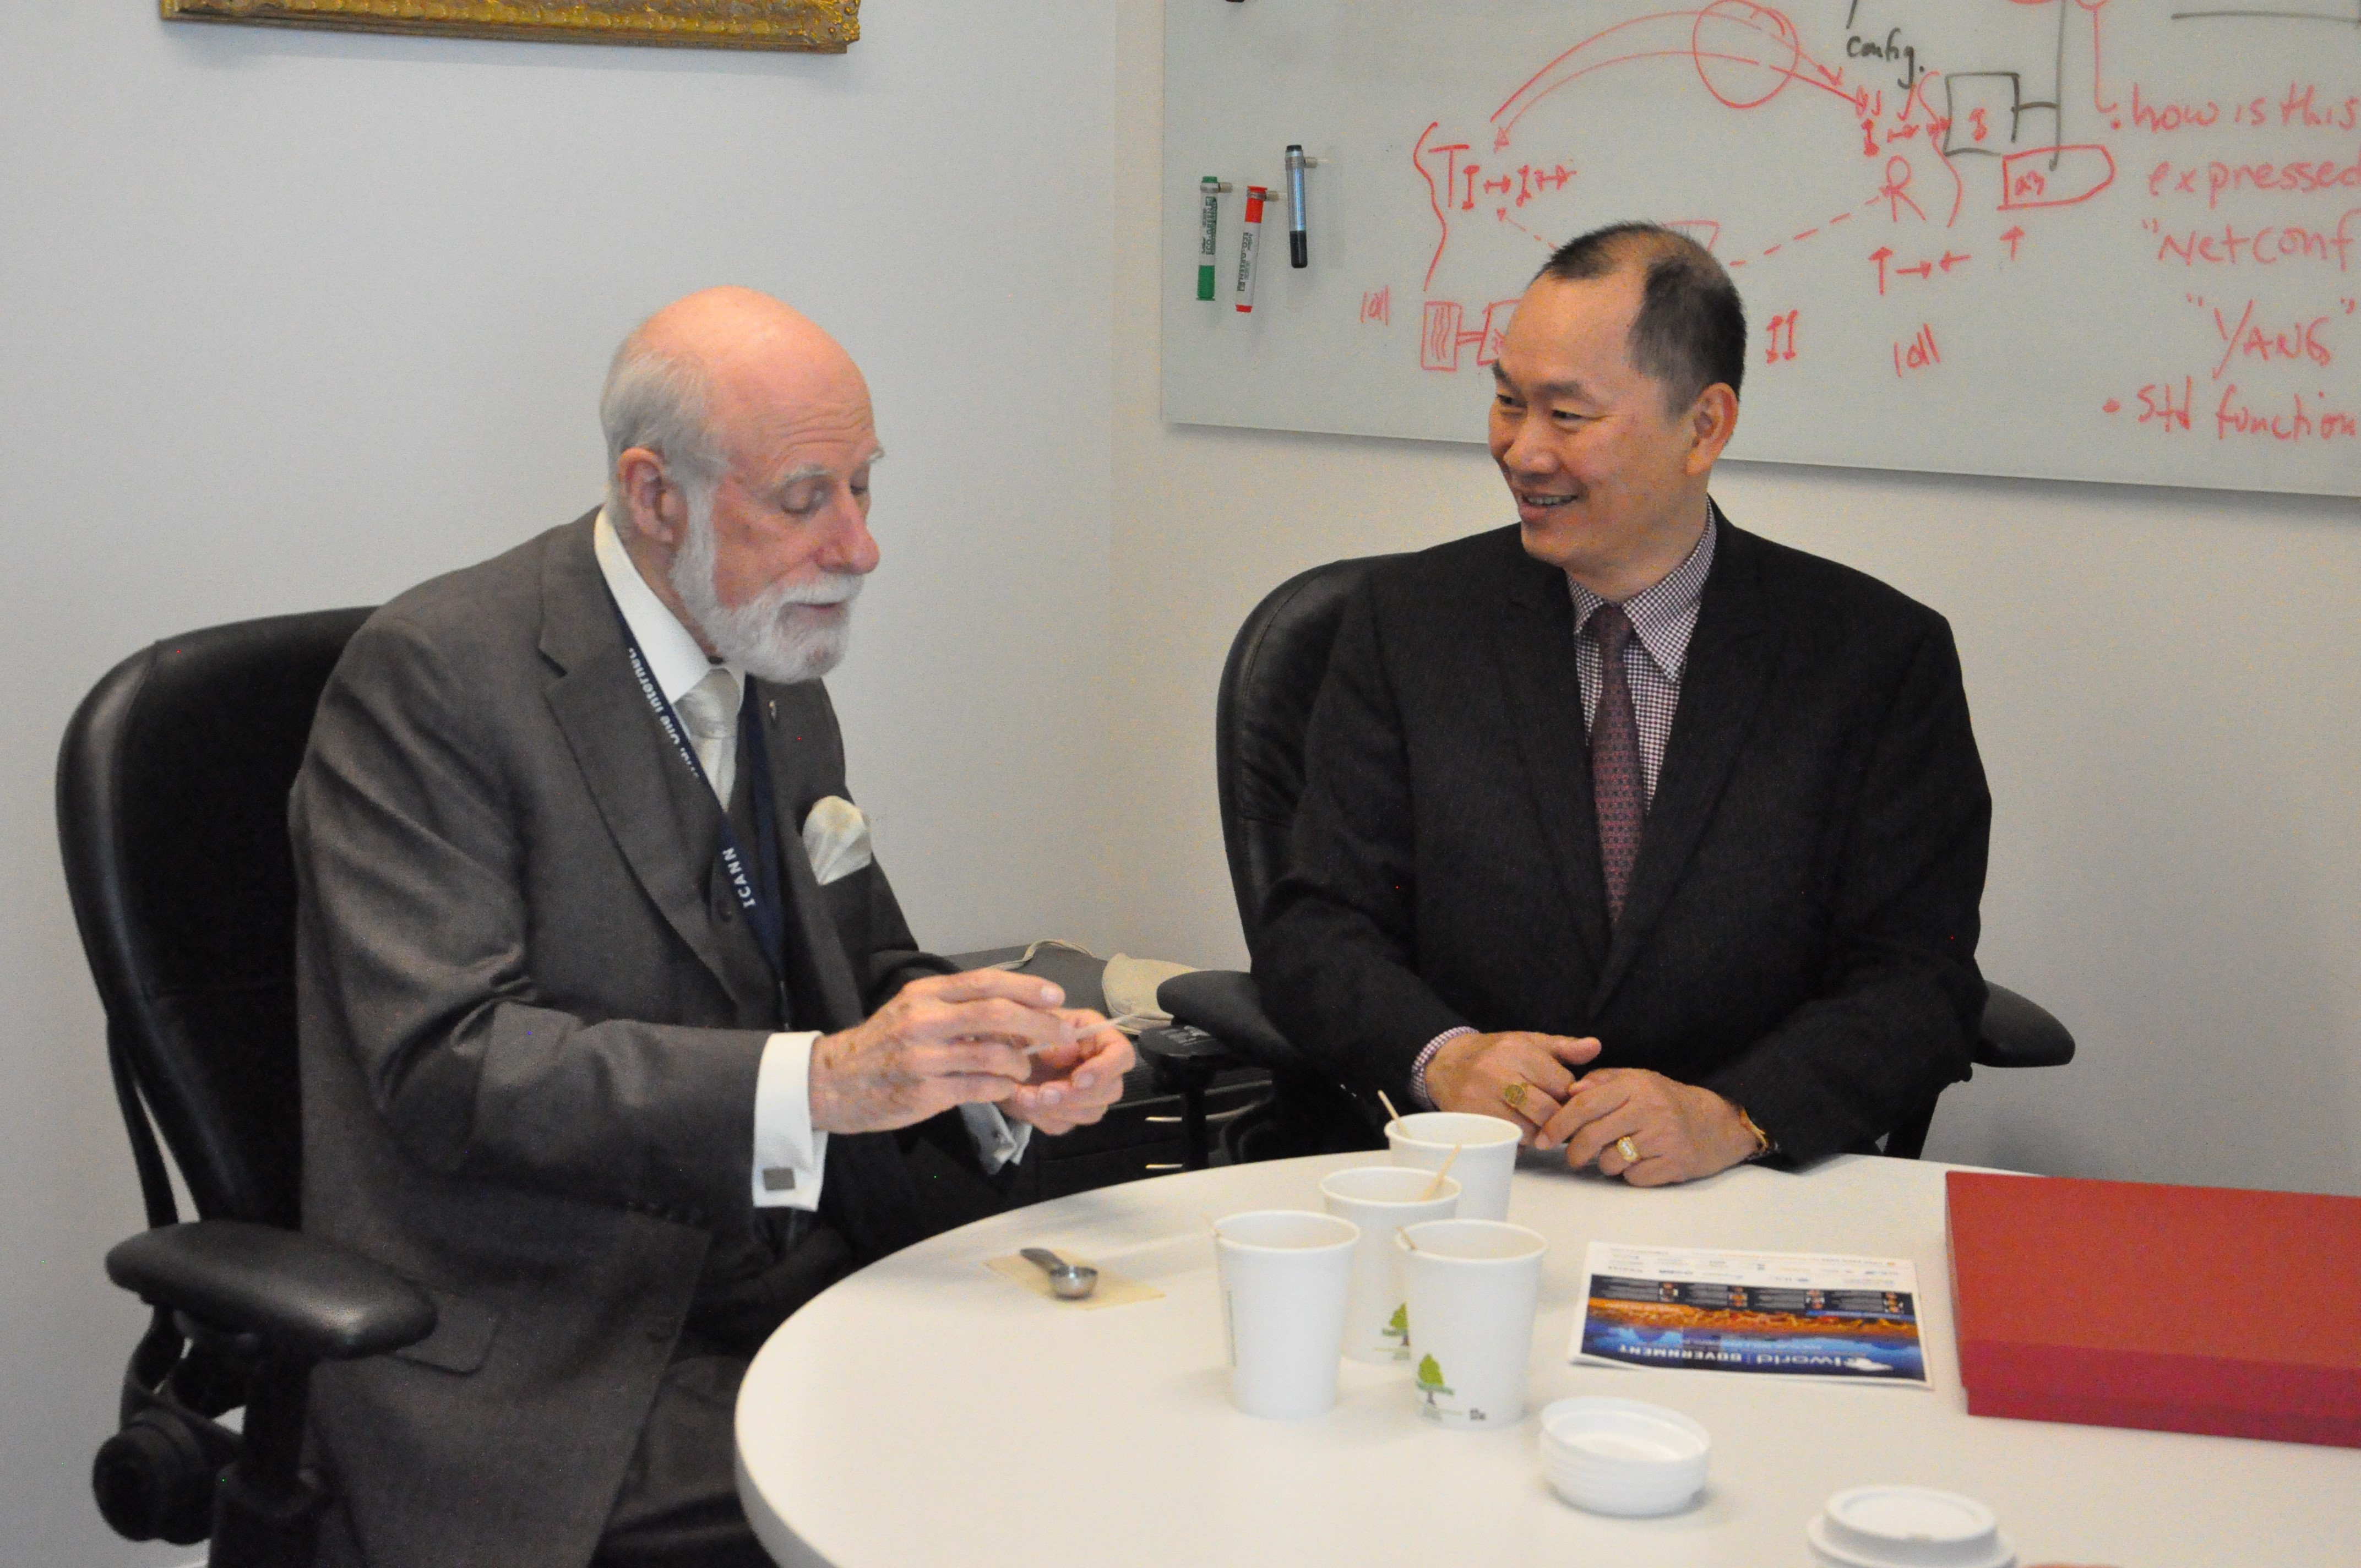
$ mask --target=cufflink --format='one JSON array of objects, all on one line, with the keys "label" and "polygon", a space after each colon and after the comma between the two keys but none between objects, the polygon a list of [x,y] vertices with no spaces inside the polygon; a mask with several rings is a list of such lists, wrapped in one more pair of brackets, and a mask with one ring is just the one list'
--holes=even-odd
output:
[{"label": "cufflink", "polygon": [[793,1191],[796,1185],[796,1171],[790,1168],[771,1167],[763,1168],[761,1175],[763,1190],[767,1192]]}]

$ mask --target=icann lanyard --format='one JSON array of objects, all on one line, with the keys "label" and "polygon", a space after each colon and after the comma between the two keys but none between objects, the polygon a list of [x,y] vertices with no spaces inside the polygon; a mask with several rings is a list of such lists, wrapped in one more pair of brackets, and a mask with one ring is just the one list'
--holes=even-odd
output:
[{"label": "icann lanyard", "polygon": [[[750,773],[749,784],[757,838],[755,863],[751,872],[725,806],[722,815],[720,854],[733,891],[754,930],[784,996],[784,900],[779,880],[779,842],[767,750],[752,680],[746,680],[739,731],[745,740]],[[716,794],[669,701],[653,680],[627,620],[623,625],[625,646],[636,680],[677,754],[707,794]]]}]

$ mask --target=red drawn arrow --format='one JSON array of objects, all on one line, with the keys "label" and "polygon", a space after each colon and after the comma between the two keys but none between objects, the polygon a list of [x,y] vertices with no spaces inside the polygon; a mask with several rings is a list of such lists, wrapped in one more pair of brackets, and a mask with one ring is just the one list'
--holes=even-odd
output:
[{"label": "red drawn arrow", "polygon": [[1871,254],[1868,259],[1877,265],[1879,277],[1879,292],[1881,296],[1886,292],[1886,270],[1885,264],[1894,253],[1889,247],[1882,247]]},{"label": "red drawn arrow", "polygon": [[1927,261],[1913,266],[1894,269],[1898,275],[1908,276],[1916,276],[1923,280],[1930,280],[1934,268],[1934,262]]},{"label": "red drawn arrow", "polygon": [[1970,255],[1954,254],[1947,250],[1939,262],[1940,269],[1947,274],[1956,266],[1971,258]]},{"label": "red drawn arrow", "polygon": [[2009,246],[2011,261],[2016,258],[2019,243],[2026,237],[2025,232],[2020,225],[2015,227],[1997,237]]}]

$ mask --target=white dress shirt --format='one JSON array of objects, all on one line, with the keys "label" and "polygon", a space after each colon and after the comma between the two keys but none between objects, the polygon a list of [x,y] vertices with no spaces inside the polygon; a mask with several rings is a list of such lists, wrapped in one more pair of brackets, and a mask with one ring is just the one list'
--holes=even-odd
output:
[{"label": "white dress shirt", "polygon": [[[758,1069],[753,1113],[753,1161],[750,1179],[753,1205],[816,1210],[818,1206],[829,1134],[811,1126],[808,1068],[818,1031],[783,1031],[767,1038]],[[666,701],[675,705],[715,666],[698,643],[643,580],[602,509],[594,527],[594,551],[604,579]],[[986,1171],[995,1171],[1023,1155],[1033,1129],[1027,1124],[1012,1125],[994,1104],[963,1104],[961,1112]],[[743,668],[726,661],[722,665],[742,687]],[[798,842],[790,832],[785,844]]]}]

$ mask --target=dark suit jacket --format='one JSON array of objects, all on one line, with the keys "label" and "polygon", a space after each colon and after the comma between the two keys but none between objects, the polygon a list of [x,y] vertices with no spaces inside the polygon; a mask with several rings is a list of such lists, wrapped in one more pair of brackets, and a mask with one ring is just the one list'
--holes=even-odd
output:
[{"label": "dark suit jacket", "polygon": [[1808,1159],[1864,1142],[1967,1071],[1984,988],[1973,960],[1991,811],[1951,639],[1943,619],[1860,573],[1742,532],[1723,521],[1624,916],[1609,934],[1591,796],[1571,596],[1562,573],[1524,554],[1514,527],[1445,544],[1376,569],[1347,611],[1312,721],[1290,873],[1273,890],[1254,962],[1279,1026],[1348,1080],[1404,1096],[1415,1055],[1434,1035],[1459,1025],[1599,1037],[1599,1066],[1639,1067],[1712,1088],[1746,1108],[1791,1156]]},{"label": "dark suit jacket", "polygon": [[[580,1568],[589,1559],[710,1249],[751,1234],[752,1109],[759,1052],[780,1018],[769,970],[713,858],[722,817],[708,791],[676,762],[632,678],[586,519],[394,599],[356,635],[326,689],[291,809],[297,871],[306,1224],[423,1282],[442,1310],[435,1334],[398,1356],[320,1372],[313,1430],[368,1562],[393,1565]],[[882,872],[873,866],[820,888],[794,836],[816,799],[846,793],[840,735],[825,690],[817,683],[764,689],[788,902],[788,982],[797,1028],[843,1029],[912,975],[941,967],[917,952]],[[831,1138],[820,1215],[865,1260],[992,1206],[972,1157],[955,1169],[956,1116],[946,1142],[890,1134]]]}]

